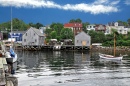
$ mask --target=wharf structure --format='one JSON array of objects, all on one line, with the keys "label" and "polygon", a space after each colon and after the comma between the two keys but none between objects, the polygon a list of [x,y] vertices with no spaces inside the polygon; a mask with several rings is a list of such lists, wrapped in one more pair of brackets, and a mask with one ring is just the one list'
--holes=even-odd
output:
[{"label": "wharf structure", "polygon": [[[74,43],[70,43],[73,41],[69,39],[70,40],[65,39],[67,40],[64,40],[64,43],[60,42],[59,44],[57,41],[57,39],[50,40],[51,42],[51,43],[46,45],[45,40],[45,36],[40,32],[41,31],[35,28],[32,27],[28,29],[23,35],[22,40],[23,38],[21,48],[24,50],[84,50],[88,49],[86,50],[90,49],[91,41],[91,37],[86,33],[82,31],[78,32],[77,33],[74,38]],[[19,47],[15,48],[18,49],[19,49]],[[67,41],[67,45],[66,43]]]},{"label": "wharf structure", "polygon": [[55,46],[51,45],[39,46],[27,45],[26,46],[16,47],[16,49],[21,49],[22,47],[22,50],[88,50],[91,48],[89,47],[85,46],[81,46],[67,45],[61,45],[63,46],[59,45],[53,45]]}]

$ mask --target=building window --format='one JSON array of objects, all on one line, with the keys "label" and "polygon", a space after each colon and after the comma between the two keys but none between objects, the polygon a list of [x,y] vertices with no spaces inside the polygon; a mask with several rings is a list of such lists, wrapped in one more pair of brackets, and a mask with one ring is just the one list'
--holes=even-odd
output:
[{"label": "building window", "polygon": [[77,42],[78,44],[78,39]]},{"label": "building window", "polygon": [[34,35],[35,37],[35,32]]},{"label": "building window", "polygon": [[36,42],[37,42],[36,38],[35,41]]},{"label": "building window", "polygon": [[27,37],[27,32],[26,35]]}]

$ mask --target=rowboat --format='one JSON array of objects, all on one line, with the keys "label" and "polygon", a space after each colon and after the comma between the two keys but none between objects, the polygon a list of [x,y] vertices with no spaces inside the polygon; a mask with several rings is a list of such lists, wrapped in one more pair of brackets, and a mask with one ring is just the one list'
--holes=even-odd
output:
[{"label": "rowboat", "polygon": [[104,59],[113,60],[122,60],[123,58],[123,56],[122,55],[118,56],[115,56],[116,50],[116,38],[115,40],[116,37],[114,32],[114,55],[110,55],[104,54],[99,53],[99,57]]},{"label": "rowboat", "polygon": [[123,56],[116,56],[118,57],[111,55],[103,54],[99,53],[99,57],[103,59],[114,60],[122,60],[123,58]]}]

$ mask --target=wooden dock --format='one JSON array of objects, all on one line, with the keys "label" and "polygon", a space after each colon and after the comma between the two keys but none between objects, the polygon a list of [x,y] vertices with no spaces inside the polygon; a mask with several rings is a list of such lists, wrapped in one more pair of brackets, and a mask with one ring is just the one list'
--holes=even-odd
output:
[{"label": "wooden dock", "polygon": [[0,59],[0,86],[18,86],[18,82],[17,78],[13,76],[11,72],[12,72],[13,66],[12,64],[8,64],[6,61],[6,58],[1,56]]},{"label": "wooden dock", "polygon": [[[27,45],[29,46],[22,46],[21,49],[24,50],[62,50],[60,51],[65,50],[89,50],[91,48],[88,46],[80,46],[68,45],[64,45],[60,46],[62,45],[57,45],[53,46],[53,45],[39,46],[31,46]],[[18,49],[17,47],[16,49]]]}]

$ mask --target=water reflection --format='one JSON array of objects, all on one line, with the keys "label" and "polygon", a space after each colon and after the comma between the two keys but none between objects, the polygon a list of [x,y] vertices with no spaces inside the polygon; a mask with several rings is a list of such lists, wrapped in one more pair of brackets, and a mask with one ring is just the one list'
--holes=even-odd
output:
[{"label": "water reflection", "polygon": [[65,70],[72,69],[76,67],[76,68],[80,68],[81,69],[85,67],[92,68],[96,68],[100,69],[104,67],[118,67],[123,63],[120,61],[109,61],[102,59],[100,59],[98,55],[96,54],[98,53],[92,54],[89,52],[78,52],[62,51],[50,51],[46,52],[40,51],[41,52],[37,51],[32,51],[34,52],[30,51],[22,51],[24,52],[19,52],[19,60],[18,58],[19,67],[27,69],[41,68],[47,66],[45,67],[49,67],[52,70]]},{"label": "water reflection", "polygon": [[[22,77],[26,77],[27,81],[31,76],[31,81],[34,81],[29,85],[25,85],[27,86],[34,86],[34,84],[34,82],[40,84],[41,85],[35,85],[36,86],[43,86],[42,82],[43,82],[44,82],[44,85],[47,78],[51,79],[49,83],[46,83],[46,85],[52,85],[53,82],[53,85],[56,86],[61,86],[61,84],[59,85],[55,84],[55,82],[59,83],[74,82],[79,82],[88,81],[89,84],[92,84],[92,79],[96,82],[101,82],[104,80],[111,79],[115,79],[116,76],[116,79],[123,77],[130,77],[128,73],[128,71],[130,72],[129,67],[130,69],[129,61],[130,63],[130,59],[129,57],[125,57],[124,56],[123,61],[110,61],[102,59],[99,58],[98,53],[99,52],[94,52],[94,53],[87,51],[45,51],[18,51],[18,67],[17,74],[25,74],[27,75],[22,75]],[[20,86],[25,86],[23,78],[21,78],[21,76],[19,76]],[[41,80],[43,81],[39,83],[36,81],[34,80]],[[101,86],[105,86],[101,84],[100,84],[98,85]],[[122,71],[126,74],[121,74],[122,72]],[[116,86],[119,86],[118,82]],[[105,83],[106,86],[110,86],[111,85],[106,85]],[[82,85],[85,85],[83,82]],[[99,80],[97,81],[95,81],[95,80]],[[113,84],[115,84],[114,81]],[[81,83],[77,84],[80,85],[80,84]],[[92,86],[91,85],[87,85],[90,86]],[[93,86],[94,86],[94,84],[92,85]],[[50,83],[51,81],[52,83]],[[108,81],[107,83],[109,83]],[[41,78],[43,79],[40,79]],[[96,86],[96,83],[95,85]]]}]

